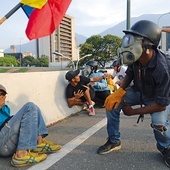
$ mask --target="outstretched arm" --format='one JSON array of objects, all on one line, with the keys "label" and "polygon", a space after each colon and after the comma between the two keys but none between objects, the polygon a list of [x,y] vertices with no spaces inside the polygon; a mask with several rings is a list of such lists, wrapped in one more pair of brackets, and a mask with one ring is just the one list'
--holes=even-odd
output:
[{"label": "outstretched arm", "polygon": [[96,82],[106,78],[107,76],[107,74],[102,74],[104,75],[100,76],[90,78],[90,82]]},{"label": "outstretched arm", "polygon": [[160,30],[163,32],[165,32],[170,33],[170,28],[166,28],[164,27]]}]

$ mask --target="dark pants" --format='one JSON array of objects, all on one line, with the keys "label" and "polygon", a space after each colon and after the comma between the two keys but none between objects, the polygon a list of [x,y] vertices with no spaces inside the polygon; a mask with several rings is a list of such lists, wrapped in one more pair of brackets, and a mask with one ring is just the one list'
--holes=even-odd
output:
[{"label": "dark pants", "polygon": [[100,105],[103,106],[106,98],[110,95],[110,90],[106,90],[108,91],[95,91],[95,98],[94,96],[93,100],[95,103]]}]

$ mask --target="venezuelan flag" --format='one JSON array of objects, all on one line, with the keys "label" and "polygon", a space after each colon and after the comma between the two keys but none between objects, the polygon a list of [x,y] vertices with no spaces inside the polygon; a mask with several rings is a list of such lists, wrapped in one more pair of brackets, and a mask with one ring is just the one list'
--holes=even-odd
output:
[{"label": "venezuelan flag", "polygon": [[40,9],[47,3],[47,0],[22,0],[19,2],[25,5],[29,5],[28,6]]},{"label": "venezuelan flag", "polygon": [[71,0],[48,0],[46,4],[40,9],[30,7],[26,5],[23,5],[22,8],[28,17],[29,19],[27,26],[26,31],[25,30],[27,36],[30,40],[34,39],[38,39],[38,38],[50,35],[56,30],[69,6],[71,2]]}]

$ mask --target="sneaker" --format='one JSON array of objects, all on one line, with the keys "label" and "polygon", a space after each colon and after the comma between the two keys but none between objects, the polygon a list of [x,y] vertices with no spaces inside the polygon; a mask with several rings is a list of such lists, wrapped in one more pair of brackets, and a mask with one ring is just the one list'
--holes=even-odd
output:
[{"label": "sneaker", "polygon": [[41,144],[37,145],[37,148],[33,150],[32,151],[32,152],[45,153],[52,153],[57,151],[61,149],[61,145],[57,145],[52,143],[52,142],[45,140],[43,140],[43,142]]},{"label": "sneaker", "polygon": [[98,154],[106,154],[116,150],[120,150],[121,148],[121,142],[119,141],[112,143],[108,138],[108,140],[104,145],[99,147],[97,151]]},{"label": "sneaker", "polygon": [[25,156],[21,158],[17,158],[15,154],[14,154],[12,158],[11,163],[14,167],[20,167],[32,165],[40,162],[46,159],[47,157],[47,155],[46,154],[42,154],[34,153],[29,151]]},{"label": "sneaker", "polygon": [[87,102],[86,102],[83,107],[83,110],[88,111],[89,111],[89,106]]},{"label": "sneaker", "polygon": [[163,156],[165,160],[165,164],[170,168],[170,145],[167,149],[166,147],[162,153],[162,157]]},{"label": "sneaker", "polygon": [[[87,101],[84,105],[83,110],[85,110],[89,111],[89,103]],[[93,100],[92,103],[93,107],[95,104],[95,102]]]},{"label": "sneaker", "polygon": [[95,115],[95,111],[94,107],[90,107],[92,108],[89,108],[89,116],[94,116]]},{"label": "sneaker", "polygon": [[[83,110],[85,110],[89,111],[89,103],[87,101],[84,105]],[[93,100],[92,103],[93,107],[95,104],[95,102]]]}]

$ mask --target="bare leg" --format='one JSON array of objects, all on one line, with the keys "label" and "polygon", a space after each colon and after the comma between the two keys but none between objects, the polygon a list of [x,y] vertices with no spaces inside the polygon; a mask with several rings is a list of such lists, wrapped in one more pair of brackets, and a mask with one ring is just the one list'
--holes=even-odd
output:
[{"label": "bare leg", "polygon": [[86,91],[84,93],[84,97],[89,104],[90,105],[92,105],[92,102],[90,94],[90,88],[88,87]]},{"label": "bare leg", "polygon": [[21,158],[25,156],[27,153],[27,151],[25,150],[19,150],[17,151],[16,152],[16,156],[17,158]]},{"label": "bare leg", "polygon": [[[27,152],[27,150],[17,150],[16,153],[16,157],[21,158],[25,156]],[[43,142],[43,139],[41,135],[39,135],[37,139],[37,143],[40,144]]]}]

